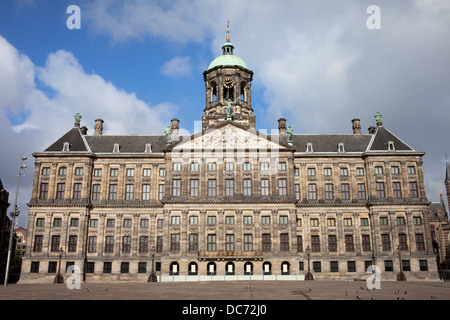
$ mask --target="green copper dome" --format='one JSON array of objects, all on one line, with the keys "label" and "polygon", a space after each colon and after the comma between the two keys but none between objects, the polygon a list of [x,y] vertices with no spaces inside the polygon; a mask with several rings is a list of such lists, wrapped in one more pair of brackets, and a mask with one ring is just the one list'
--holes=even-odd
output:
[{"label": "green copper dome", "polygon": [[218,57],[212,61],[208,67],[208,70],[213,68],[217,66],[240,66],[249,69],[246,63],[240,58],[234,55],[233,56],[233,51],[234,47],[228,39],[222,47],[223,51],[223,55]]}]

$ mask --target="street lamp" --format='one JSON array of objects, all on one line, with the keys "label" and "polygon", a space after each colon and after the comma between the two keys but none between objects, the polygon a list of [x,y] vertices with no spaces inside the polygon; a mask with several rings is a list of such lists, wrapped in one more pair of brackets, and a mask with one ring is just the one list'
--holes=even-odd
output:
[{"label": "street lamp", "polygon": [[406,281],[406,277],[404,273],[403,274],[401,258],[400,244],[398,247],[399,266],[400,270],[398,274],[397,275],[397,281]]},{"label": "street lamp", "polygon": [[64,279],[62,275],[61,274],[61,260],[64,252],[63,249],[60,248],[58,251],[59,255],[59,261],[58,272],[55,278],[54,283],[57,284],[64,283]]},{"label": "street lamp", "polygon": [[27,158],[22,156],[22,153],[20,159],[20,164],[19,168],[18,175],[16,190],[14,207],[14,211],[11,213],[12,221],[10,228],[10,236],[9,241],[7,258],[7,262],[5,270],[5,275],[4,286],[7,286],[9,274],[9,271],[11,255],[13,240],[14,231],[16,218],[17,218],[20,213],[18,209],[17,202],[19,186],[20,181],[20,177],[26,175],[20,171],[28,167],[22,163],[27,160]]},{"label": "street lamp", "polygon": [[152,270],[148,278],[148,282],[157,282],[157,278],[154,267],[155,250],[155,249],[154,245],[151,250],[152,254]]},{"label": "street lamp", "polygon": [[309,246],[306,248],[306,252],[308,261],[308,270],[305,276],[305,280],[314,280],[314,278],[311,272],[310,271],[310,254],[311,250]]}]

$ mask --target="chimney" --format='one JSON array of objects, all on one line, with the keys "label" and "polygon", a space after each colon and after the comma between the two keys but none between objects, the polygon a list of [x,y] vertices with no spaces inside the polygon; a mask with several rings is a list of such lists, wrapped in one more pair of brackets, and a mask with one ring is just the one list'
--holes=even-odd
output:
[{"label": "chimney", "polygon": [[80,128],[82,135],[87,135],[88,128],[84,126]]},{"label": "chimney", "polygon": [[284,118],[280,118],[278,121],[279,125],[278,123],[279,134],[282,135],[286,135],[286,119]]},{"label": "chimney", "polygon": [[174,119],[171,120],[171,125],[172,137],[172,141],[178,141],[179,139],[179,119],[174,118]]},{"label": "chimney", "polygon": [[96,121],[95,119],[95,124],[94,131],[95,129],[94,135],[102,135],[103,127],[103,123],[105,122],[101,119],[97,119]]},{"label": "chimney", "polygon": [[368,128],[369,134],[374,134],[376,129],[374,126],[371,126]]},{"label": "chimney", "polygon": [[355,118],[350,122],[352,122],[352,126],[353,134],[361,134],[361,131],[360,120],[361,119]]}]

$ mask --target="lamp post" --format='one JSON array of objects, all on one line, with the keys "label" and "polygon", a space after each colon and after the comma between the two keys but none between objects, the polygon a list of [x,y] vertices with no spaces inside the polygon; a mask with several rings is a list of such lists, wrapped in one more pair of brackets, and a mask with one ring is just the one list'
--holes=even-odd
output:
[{"label": "lamp post", "polygon": [[399,269],[400,269],[398,274],[397,275],[397,281],[406,281],[406,277],[402,269],[401,255],[400,246],[399,244],[398,249],[399,265]]},{"label": "lamp post", "polygon": [[305,276],[305,280],[314,280],[314,278],[311,272],[310,271],[310,254],[311,250],[309,246],[306,249],[307,258],[308,262],[308,270]]},{"label": "lamp post", "polygon": [[10,235],[8,247],[7,262],[5,270],[5,275],[4,286],[7,286],[9,274],[10,263],[14,232],[15,224],[16,219],[20,213],[18,209],[17,202],[19,186],[20,181],[20,177],[26,174],[20,172],[27,167],[27,166],[22,163],[27,160],[27,158],[22,156],[22,153],[20,159],[20,164],[19,168],[18,175],[16,190],[14,207],[14,211],[11,213],[12,221],[10,229]]},{"label": "lamp post", "polygon": [[59,261],[58,272],[55,278],[54,283],[57,284],[64,283],[64,280],[62,275],[61,274],[61,262],[64,251],[60,248],[58,251],[59,255]]},{"label": "lamp post", "polygon": [[152,270],[148,278],[148,282],[157,282],[157,278],[154,267],[155,250],[155,249],[154,245],[151,250],[152,254]]}]

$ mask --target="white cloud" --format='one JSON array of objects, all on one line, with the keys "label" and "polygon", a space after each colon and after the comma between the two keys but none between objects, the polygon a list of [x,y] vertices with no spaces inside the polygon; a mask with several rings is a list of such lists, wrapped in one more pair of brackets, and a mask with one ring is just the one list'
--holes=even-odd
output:
[{"label": "white cloud", "polygon": [[190,55],[185,57],[175,57],[165,63],[164,64],[161,68],[161,70],[162,74],[173,77],[180,77],[188,75],[191,75],[192,69],[191,59]]},{"label": "white cloud", "polygon": [[[26,211],[26,202],[30,200],[33,175],[33,160],[31,154],[43,150],[73,127],[74,115],[79,112],[83,115],[82,124],[90,129],[88,134],[93,134],[94,121],[98,118],[104,119],[104,134],[128,134],[132,133],[149,134],[161,134],[177,107],[169,103],[162,103],[151,106],[137,98],[134,93],[129,93],[117,88],[98,75],[86,73],[76,58],[72,53],[62,50],[50,54],[44,67],[35,66],[27,56],[22,54],[4,38],[0,36],[0,112],[0,149],[8,152],[2,152],[0,177],[10,194],[10,203],[15,202],[13,198],[17,176],[18,162],[21,152],[28,157],[26,175],[22,180],[20,188],[19,203],[22,208],[22,213]],[[22,115],[25,121],[16,125],[11,124],[7,117],[13,113]],[[21,225],[25,225],[26,215],[21,215]],[[49,89],[52,93],[51,97],[47,96],[43,89]]]}]

